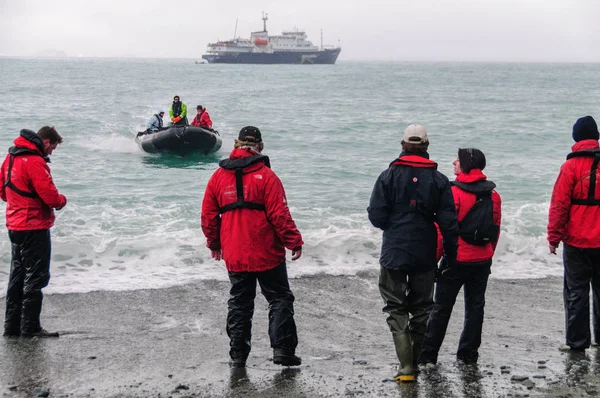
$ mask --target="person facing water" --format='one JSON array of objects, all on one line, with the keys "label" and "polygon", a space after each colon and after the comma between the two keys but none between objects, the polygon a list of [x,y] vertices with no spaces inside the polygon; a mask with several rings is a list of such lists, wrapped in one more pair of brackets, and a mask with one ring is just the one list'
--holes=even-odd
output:
[{"label": "person facing water", "polygon": [[550,253],[555,254],[560,242],[563,242],[564,280],[563,290],[566,326],[566,344],[560,350],[584,350],[591,346],[590,323],[589,292],[591,282],[593,299],[593,330],[595,344],[600,343],[600,191],[599,187],[600,173],[597,166],[600,160],[599,132],[595,121],[590,115],[577,119],[573,127],[572,137],[575,142],[569,155],[561,167],[552,192],[548,219],[547,236]]},{"label": "person facing water", "polygon": [[159,131],[163,129],[163,119],[164,113],[165,113],[163,109],[158,109],[156,113],[148,120],[147,127],[147,132],[154,132]]},{"label": "person facing water", "polygon": [[225,261],[231,285],[226,328],[230,341],[230,366],[234,368],[244,368],[251,349],[251,331],[257,280],[269,305],[269,336],[273,354],[273,363],[288,366],[301,365],[301,359],[294,354],[298,343],[293,304],[295,300],[289,286],[286,264],[286,248],[292,251],[292,261],[299,259],[302,254],[303,239],[290,214],[283,185],[275,173],[271,170],[269,158],[262,154],[264,146],[260,130],[252,125],[242,128],[228,159],[221,160],[217,169],[208,182],[202,204],[201,226],[213,259]]},{"label": "person facing water", "polygon": [[422,351],[418,360],[419,364],[428,369],[437,363],[438,353],[444,339],[454,304],[460,289],[464,287],[465,319],[457,353],[457,359],[468,364],[477,363],[481,339],[487,282],[491,271],[492,260],[500,233],[501,217],[501,197],[495,190],[495,184],[487,179],[483,171],[486,165],[485,155],[479,150],[474,148],[458,149],[457,158],[453,163],[456,179],[452,184],[452,191],[459,223],[458,251],[455,263],[449,267],[442,265],[437,281],[434,306],[429,318]]},{"label": "person facing water", "polygon": [[194,118],[190,125],[193,126],[204,127],[202,128],[212,129],[212,122],[210,118],[210,116],[206,110],[202,105],[198,105],[196,109],[197,109],[197,114]]},{"label": "person facing water", "polygon": [[454,263],[457,251],[458,223],[449,179],[437,170],[437,164],[428,158],[429,141],[426,129],[420,125],[412,124],[405,129],[402,142],[402,152],[378,178],[374,186],[367,211],[370,222],[376,227],[383,230],[383,241],[381,246],[379,289],[385,304],[383,311],[388,313],[387,319],[400,365],[395,381],[414,381],[415,366],[422,344],[428,318],[433,305],[433,295],[437,263],[436,252],[438,241],[436,223],[442,231],[444,250],[449,262]]},{"label": "person facing water", "polygon": [[169,111],[169,115],[172,122],[174,126],[188,126],[187,113],[187,107],[184,103],[180,101],[180,97],[177,95],[174,96],[172,105]]},{"label": "person facing water", "polygon": [[6,210],[6,223],[12,247],[12,255],[8,287],[6,297],[6,311],[3,336],[45,337],[58,337],[59,333],[46,331],[41,325],[40,318],[43,298],[42,289],[48,285],[50,277],[51,245],[50,230],[55,221],[54,210],[61,210],[67,203],[66,197],[59,193],[52,179],[48,165],[49,157],[57,146],[62,143],[62,138],[53,127],[44,126],[37,133],[24,129],[20,132],[2,165],[0,172],[0,198],[7,203]]}]

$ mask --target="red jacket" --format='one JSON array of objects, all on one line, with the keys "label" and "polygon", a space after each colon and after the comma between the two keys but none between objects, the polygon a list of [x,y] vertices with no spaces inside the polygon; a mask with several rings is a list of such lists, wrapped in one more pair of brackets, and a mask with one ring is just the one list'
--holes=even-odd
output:
[{"label": "red jacket", "polygon": [[212,128],[212,122],[208,113],[205,109],[201,114],[197,114],[191,123],[191,126],[205,127]]},{"label": "red jacket", "polygon": [[[15,147],[10,148],[9,152],[0,169],[0,198],[7,202],[6,211],[6,224],[8,229],[16,231],[48,229],[53,226],[55,218],[53,208],[63,208],[67,202],[66,197],[59,193],[53,182],[49,168],[43,155],[43,142],[30,130],[21,130],[21,136],[14,140]],[[21,191],[38,194],[35,198],[23,196],[12,189],[4,185],[8,178],[8,166],[11,155],[13,160],[10,182]]]},{"label": "red jacket", "polygon": [[[548,228],[548,241],[555,246],[562,242],[578,248],[600,248],[600,206],[594,206],[576,205],[571,203],[571,199],[587,199],[590,183],[590,174],[593,161],[593,157],[576,157],[566,161],[561,168],[553,189],[550,206]],[[572,152],[578,152],[584,150],[591,150],[599,148],[599,142],[595,140],[582,140],[572,146]],[[595,193],[595,199],[600,199],[600,190],[597,183]],[[596,170],[596,179],[600,184],[600,170]]]},{"label": "red jacket", "polygon": [[[300,249],[304,242],[290,214],[284,189],[280,180],[268,166],[268,158],[244,149],[233,149],[229,159],[221,160],[220,165],[208,182],[202,204],[201,223],[202,229],[207,239],[207,247],[213,251],[221,249],[228,270],[234,272],[257,272],[272,269],[284,262],[286,254],[285,248],[292,250]],[[242,180],[243,184],[244,201],[265,205],[263,210],[244,208],[235,209],[221,214],[220,208],[237,201],[236,180],[235,171],[238,167],[243,168]]]},{"label": "red jacket", "polygon": [[[469,244],[459,237],[458,244],[457,263],[473,263],[486,262],[492,259],[497,244],[497,240],[482,246]],[[459,223],[463,220],[469,211],[476,202],[476,194],[465,191],[457,186],[452,186],[452,190],[456,208]],[[456,178],[456,182],[469,183],[488,180],[480,169],[474,169],[467,173],[460,173]],[[501,226],[501,197],[494,189],[491,196],[493,203],[493,221],[495,225]]]}]

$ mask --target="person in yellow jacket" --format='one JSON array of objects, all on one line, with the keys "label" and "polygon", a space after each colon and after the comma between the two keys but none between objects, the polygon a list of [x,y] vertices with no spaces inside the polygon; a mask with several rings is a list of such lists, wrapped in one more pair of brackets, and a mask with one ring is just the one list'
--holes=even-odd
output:
[{"label": "person in yellow jacket", "polygon": [[169,111],[169,115],[174,126],[185,126],[189,125],[187,118],[187,108],[185,104],[180,101],[180,96],[176,95],[173,100],[173,103]]}]

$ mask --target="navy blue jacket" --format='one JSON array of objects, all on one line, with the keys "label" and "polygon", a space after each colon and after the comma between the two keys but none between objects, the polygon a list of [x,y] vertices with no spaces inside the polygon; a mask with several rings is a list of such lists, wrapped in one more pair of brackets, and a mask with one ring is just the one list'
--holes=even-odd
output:
[{"label": "navy blue jacket", "polygon": [[383,238],[380,261],[382,267],[407,272],[425,272],[436,268],[437,231],[434,223],[438,224],[442,233],[444,250],[450,264],[454,263],[457,251],[459,231],[454,200],[448,178],[437,170],[437,164],[429,159],[429,154],[403,154],[398,159],[391,163],[388,169],[381,173],[375,184],[367,211],[371,222],[374,226],[383,230]]}]

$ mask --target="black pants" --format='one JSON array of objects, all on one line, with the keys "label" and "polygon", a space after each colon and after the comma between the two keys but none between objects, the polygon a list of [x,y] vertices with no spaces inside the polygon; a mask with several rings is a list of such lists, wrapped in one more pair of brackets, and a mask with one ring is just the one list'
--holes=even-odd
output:
[{"label": "black pants", "polygon": [[275,268],[267,271],[259,272],[229,272],[229,278],[231,282],[230,298],[228,302],[227,333],[230,338],[230,355],[232,359],[247,358],[251,348],[251,332],[254,307],[254,300],[256,293],[256,280],[259,282],[262,292],[269,304],[269,335],[271,347],[285,350],[288,354],[294,354],[298,342],[293,307],[294,297],[289,286],[286,264],[285,262]]},{"label": "black pants", "polygon": [[600,343],[600,248],[581,249],[565,244],[563,252],[564,268],[564,287],[563,291],[565,312],[566,330],[566,344],[574,349],[584,349],[589,347],[591,343],[590,328],[590,318],[589,291],[591,282],[593,297],[593,321],[594,340]]},{"label": "black pants", "polygon": [[187,116],[183,117],[182,117],[179,122],[175,123],[173,123],[173,126],[180,127],[188,126],[189,125],[188,121]]},{"label": "black pants", "polygon": [[19,231],[9,231],[9,235],[12,245],[12,254],[11,267],[6,299],[5,331],[16,334],[20,331],[37,332],[41,329],[40,318],[43,298],[42,289],[48,285],[50,277],[51,242],[49,229],[43,230]]},{"label": "black pants", "polygon": [[408,273],[381,267],[380,271],[379,286],[380,293],[385,303],[383,311],[388,313],[387,322],[392,335],[410,333],[413,344],[413,361],[416,362],[422,343],[425,334],[427,321],[433,305],[433,299],[435,276],[435,270],[419,273]]},{"label": "black pants", "polygon": [[490,266],[472,266],[456,265],[446,270],[438,279],[435,296],[435,303],[429,319],[422,351],[419,358],[419,363],[437,363],[438,353],[444,339],[455,301],[460,290],[464,285],[465,316],[463,329],[460,339],[457,355],[459,359],[472,363],[478,360],[478,352],[481,342],[482,327],[484,318],[485,296],[490,270]]}]

